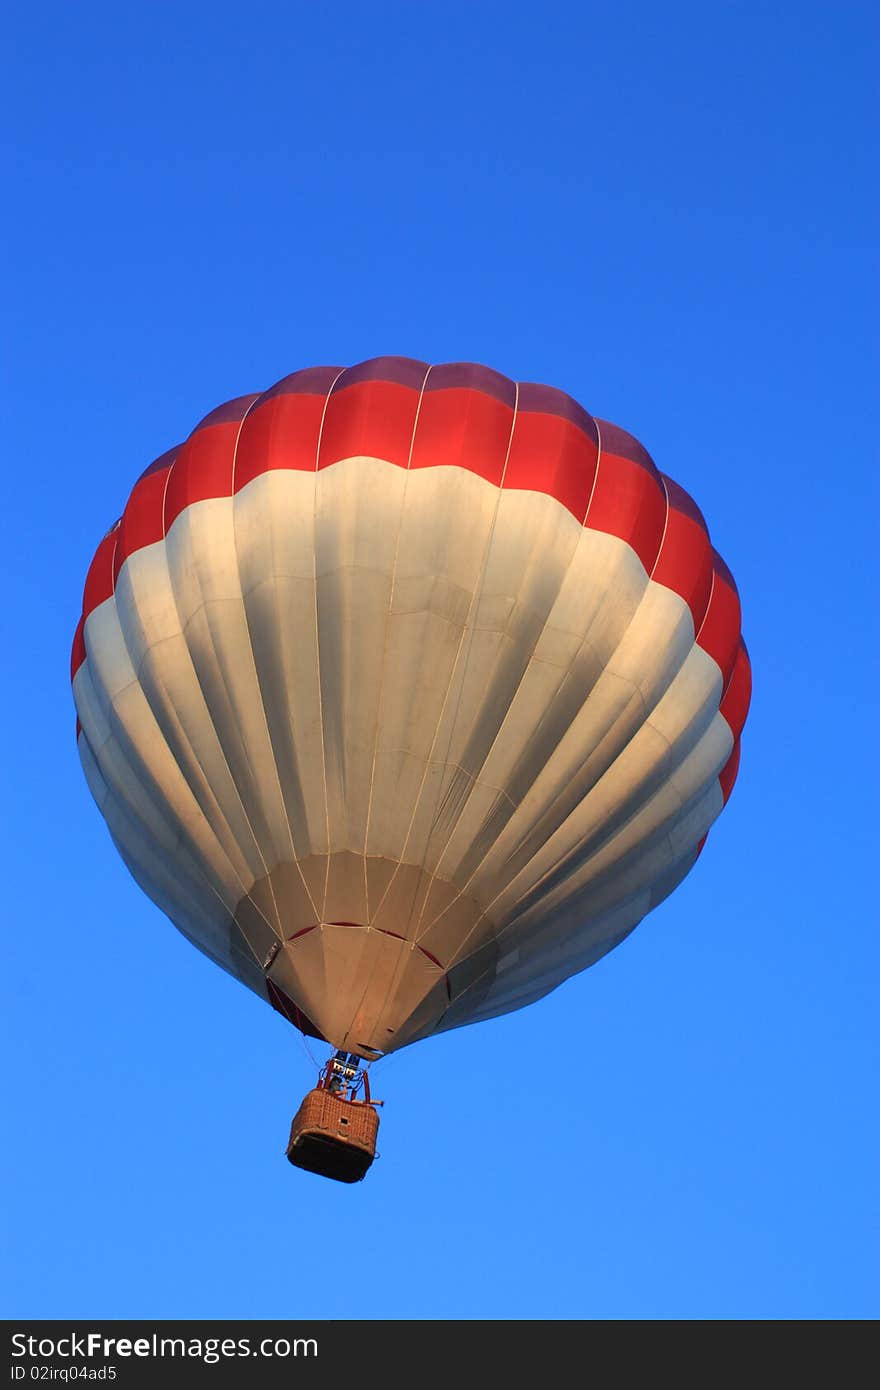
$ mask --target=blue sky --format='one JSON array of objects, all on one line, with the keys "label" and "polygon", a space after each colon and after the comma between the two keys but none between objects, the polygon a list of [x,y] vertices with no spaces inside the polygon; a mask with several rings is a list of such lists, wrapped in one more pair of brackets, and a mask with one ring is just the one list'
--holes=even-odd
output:
[{"label": "blue sky", "polygon": [[[4,419],[7,489],[4,523],[6,1054],[10,1061],[3,1143],[11,1259],[4,1274],[3,1311],[11,1317],[833,1318],[877,1316],[875,787],[876,457],[867,401],[876,366],[871,81],[877,35],[868,4],[646,3],[257,4],[14,6],[7,22]],[[695,495],[740,586],[756,687],[738,785],[694,873],[619,950],[530,1010],[432,1040],[380,1064],[381,1158],[363,1185],[348,1189],[294,1172],[282,1157],[289,1119],[314,1072],[297,1033],[180,938],[130,881],[90,800],[77,760],[67,664],[87,563],[142,468],[221,400],[264,387],[296,367],[386,354],[483,361],[516,378],[554,383],[643,439],[658,464]]]}]

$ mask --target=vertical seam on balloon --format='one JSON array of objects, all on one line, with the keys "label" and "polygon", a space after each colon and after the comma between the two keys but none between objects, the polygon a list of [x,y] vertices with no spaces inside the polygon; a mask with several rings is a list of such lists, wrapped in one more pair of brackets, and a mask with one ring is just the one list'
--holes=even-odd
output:
[{"label": "vertical seam on balloon", "polygon": [[[737,648],[731,668],[730,674],[723,686],[719,700],[718,714],[731,732],[732,744],[727,760],[718,772],[717,781],[720,789],[720,779],[730,759],[734,754],[741,741],[745,719],[738,732],[723,713],[720,708],[737,673],[739,653],[742,649],[748,664],[748,658],[741,632],[737,644]],[[734,784],[731,787],[725,798],[725,805],[728,800]],[[745,708],[747,717],[750,700]],[[723,787],[721,793],[724,797]]]},{"label": "vertical seam on balloon", "polygon": [[[247,894],[244,883],[221,840],[206,814],[203,806],[186,773],[169,742],[141,680],[140,668],[135,662],[133,654],[129,645],[124,626],[120,620],[119,609],[116,598],[117,581],[118,577],[115,567],[115,556],[121,535],[121,524],[118,529],[114,545],[113,564],[111,569],[112,581],[112,595],[116,619],[122,642],[134,672],[146,706],[150,713],[159,736],[162,740],[172,761],[177,767],[183,782],[207,823],[220,852],[228,864],[233,877],[238,880],[243,895]],[[171,471],[170,466],[164,480],[162,499],[162,512],[164,517],[165,502]],[[223,811],[218,802],[218,809],[231,839],[234,838]],[[202,871],[207,884],[216,893],[208,875]],[[207,783],[208,779],[192,749],[195,761],[200,767]],[[164,535],[162,539],[163,555],[165,557]],[[116,741],[121,751],[122,747],[117,736]],[[217,893],[218,898],[223,902],[222,897]],[[149,648],[144,653],[145,660]],[[111,701],[111,709],[116,709]],[[125,727],[120,719],[120,727]],[[167,556],[165,561],[167,570]],[[267,923],[271,930],[271,923]]]},{"label": "vertical seam on balloon", "polygon": [[[178,767],[184,781],[189,788],[194,800],[208,823],[221,851],[225,856],[232,872],[234,878],[238,879],[241,889],[242,897],[247,897],[251,889],[246,887],[244,881],[236,868],[206,813],[201,799],[193,787],[187,774],[173,750],[155,710],[145,690],[141,676],[141,667],[135,664],[132,653],[128,645],[124,627],[120,621],[120,630],[141,690],[159,732],[165,743],[171,757]],[[180,629],[180,634],[189,657],[193,677],[207,709],[207,703],[197,673],[195,669],[183,629],[177,604],[168,561],[166,538],[164,531],[164,518],[167,499],[167,493],[170,483],[171,474],[174,463],[168,469],[164,481],[162,499],[163,535],[160,542],[155,543],[161,544],[163,561],[168,581],[168,586],[174,603]],[[200,770],[206,784],[210,787],[210,779],[200,759],[197,755],[188,734],[181,723],[180,728],[188,744],[194,763]],[[212,791],[212,796],[220,816],[232,840],[235,839],[223,808],[218,798]],[[237,788],[218,737],[217,744],[240,805],[241,801]],[[275,929],[269,919],[258,909],[263,917],[270,931],[275,934]],[[256,846],[256,840],[243,806],[241,806],[245,821],[250,829]],[[116,603],[116,575],[114,581],[114,606]],[[143,655],[144,662],[151,648],[147,647]],[[259,845],[257,849],[259,854]]]},{"label": "vertical seam on balloon", "polygon": [[[234,445],[232,458],[230,503],[232,512],[233,545],[244,619],[250,650],[255,682],[266,728],[266,736],[271,754],[279,801],[284,815],[292,859],[313,911],[317,914],[317,908],[302,870],[294,843],[290,819],[278,769],[278,761],[266,708],[260,673],[257,664],[248,608],[243,589],[236,526],[236,506],[235,473],[240,437],[246,421],[251,413],[264,397],[264,392],[251,403],[241,420]],[[285,933],[278,902],[276,898],[270,872],[266,880],[275,906],[283,940]]]},{"label": "vertical seam on balloon", "polygon": [[652,579],[663,553],[664,546],[668,529],[670,509],[670,499],[668,490],[664,476],[659,471],[657,475],[662,487],[666,506],[665,511],[663,531],[661,537],[658,550],[648,577]]},{"label": "vertical seam on balloon", "polygon": [[325,395],[317,439],[315,457],[313,505],[313,563],[314,581],[317,695],[320,725],[320,742],[325,814],[326,858],[323,899],[318,920],[323,921],[329,882],[331,850],[330,834],[328,782],[327,778],[323,699],[321,681],[321,653],[317,571],[318,557],[317,537],[318,533],[318,488],[320,453],[325,421],[330,399],[334,388],[346,369],[342,367],[330,384]]},{"label": "vertical seam on balloon", "polygon": [[[248,824],[260,857],[266,869],[265,879],[274,910],[279,929],[278,933],[279,939],[283,940],[284,936],[284,926],[282,921],[278,903],[275,893],[270,871],[266,860],[266,856],[245,808],[239,793],[239,800],[242,801],[242,809],[245,815],[245,819]],[[230,474],[231,478],[231,485],[229,499],[231,529],[232,535],[232,549],[235,560],[236,570],[239,580],[239,589],[241,588],[236,545],[235,540],[234,507],[234,469],[235,457],[241,432],[244,422],[253,406],[254,402],[252,401],[245,411],[238,423],[235,439],[233,446]],[[247,622],[247,616],[242,594],[242,609],[248,634],[248,640],[251,645],[252,658],[253,656],[249,626]],[[210,620],[207,611],[207,604],[205,604],[206,613],[205,616],[210,629]],[[255,677],[259,691],[259,682],[255,672]],[[222,743],[218,738],[218,742],[222,749]],[[249,761],[245,749],[246,761]],[[260,691],[261,705],[262,703],[262,694]],[[269,827],[267,823],[266,828],[268,832]],[[212,649],[214,644],[212,636]],[[242,740],[243,750],[244,748],[244,741]],[[258,791],[256,785],[254,790]],[[169,480],[171,471],[169,470]],[[163,517],[164,515],[164,505],[163,507]],[[224,757],[226,757],[225,750],[224,751]],[[220,664],[218,660],[218,668]],[[237,788],[237,780],[235,783]],[[258,803],[260,799],[258,795]]]},{"label": "vertical seam on balloon", "polygon": [[363,847],[363,857],[367,924],[372,921],[369,898],[368,849],[382,713],[383,698],[386,687],[386,672],[392,615],[400,550],[400,542],[404,524],[407,495],[412,469],[412,459],[415,439],[427,382],[433,366],[428,365],[421,385],[411,432],[397,532],[383,645],[383,657],[372,764]]},{"label": "vertical seam on balloon", "polygon": [[[400,852],[401,856],[395,867],[376,908],[374,916],[378,914],[393,885],[403,860],[431,765],[433,753],[445,713],[451,690],[454,684],[462,649],[468,632],[468,624],[471,614],[474,610],[490,548],[498,513],[502,488],[511,446],[516,415],[516,404],[518,397],[519,384],[515,383],[515,397],[513,414],[501,479],[498,485],[495,509],[484,551],[472,601],[465,619],[450,677],[426,760],[424,772],[413,805],[412,812]],[[419,878],[416,885],[417,892],[423,874],[431,832],[430,828],[426,840],[426,849],[419,870]],[[421,912],[414,928],[417,934]]]},{"label": "vertical seam on balloon", "polygon": [[717,580],[717,572],[713,562],[712,577],[707,604],[698,629],[695,633],[694,643],[699,645],[699,640],[707,619],[711,606]]},{"label": "vertical seam on balloon", "polygon": [[[233,774],[226,749],[218,733],[204,685],[196,663],[187,630],[188,624],[184,624],[181,617],[176,588],[172,580],[172,574],[168,551],[168,536],[173,527],[165,529],[167,494],[174,468],[179,462],[179,454],[166,475],[163,497],[163,546],[169,578],[170,589],[184,645],[188,653],[193,674],[209,718],[209,722],[215,736],[217,749],[226,768],[231,786],[254,845],[258,861],[262,866],[275,912],[278,930],[269,922],[273,934],[283,940],[283,929],[265,855],[261,843],[244,802],[238,780]],[[206,627],[210,639],[211,651],[219,671],[220,662],[216,654],[216,648],[207,603],[200,583],[199,587],[202,601],[190,615],[188,622],[204,609]],[[232,522],[232,496],[229,501],[232,542],[234,550],[234,526]],[[182,517],[195,504],[191,502],[178,514]],[[236,441],[243,421],[239,420],[236,435]],[[247,762],[246,752],[242,739],[242,752]],[[245,895],[249,896],[258,878]]]},{"label": "vertical seam on balloon", "polygon": [[121,517],[120,522],[117,526],[114,537],[113,550],[110,563],[111,585],[111,592],[115,603],[116,582],[117,576],[115,562],[116,553],[118,548],[121,531]]},{"label": "vertical seam on balloon", "polygon": [[[458,722],[469,660],[473,645],[476,628],[475,624],[499,518],[504,485],[517,421],[520,384],[517,380],[514,384],[514,399],[510,428],[502,471],[498,485],[494,511],[472,600],[466,617],[447,692],[440,714],[404,843],[405,850],[424,790],[446,709],[449,691],[453,688],[463,649],[462,674],[456,707],[450,727],[447,754],[451,748]],[[423,876],[440,807],[435,805],[432,821],[426,836],[424,853],[421,858],[419,884]],[[423,894],[417,917],[413,927],[413,938],[417,940],[431,890],[431,884]],[[438,870],[449,841],[448,836],[436,864]],[[448,765],[448,757],[442,760],[443,765]]]},{"label": "vertical seam on balloon", "polygon": [[[720,707],[723,703],[738,671],[738,660],[741,649],[743,651],[746,663],[749,664],[749,672],[751,669],[741,633],[738,638],[733,660],[728,678],[724,683],[719,701],[719,713],[721,713]],[[741,737],[745,721],[737,732],[726,716],[722,715],[729,727],[735,741]],[[748,714],[748,705],[745,713]]]},{"label": "vertical seam on balloon", "polygon": [[[397,534],[394,565],[389,593],[389,605],[386,619],[383,649],[382,677],[380,679],[380,696],[377,711],[376,740],[374,747],[374,757],[371,772],[370,792],[368,802],[367,829],[364,840],[363,865],[367,923],[366,928],[369,932],[370,915],[369,910],[367,862],[366,848],[369,828],[369,815],[372,802],[373,783],[378,745],[379,718],[381,709],[381,697],[384,684],[385,659],[387,655],[387,647],[394,587],[394,575],[396,571],[400,539],[403,525],[406,488],[409,481],[410,467],[417,423],[425,388],[425,383],[431,370],[430,365],[425,374],[420,391],[411,437],[404,483],[404,496],[401,502],[400,517]],[[368,968],[363,989],[349,1021],[350,1028],[363,1004],[375,974],[376,962]],[[401,961],[393,972],[380,1009],[376,1010],[376,1019],[380,1019],[384,1012],[392,989],[399,979],[401,971]],[[328,853],[327,868],[327,877],[325,881],[325,907],[330,863],[330,858]],[[349,1041],[348,1028],[344,1037],[340,1039],[340,1045],[347,1045]]]},{"label": "vertical seam on balloon", "polygon": [[601,427],[598,420],[591,416],[597,432],[597,457],[593,480],[582,523],[582,527],[586,528],[587,519],[593,499],[597,487],[599,472],[602,462],[602,440]]},{"label": "vertical seam on balloon", "polygon": [[[476,772],[471,772],[460,765],[456,765],[471,781],[471,786],[463,800],[452,824],[446,846],[437,863],[437,877],[442,877],[439,871],[454,834],[477,787],[488,787],[488,783],[480,781],[480,776],[511,717],[513,704],[531,668],[535,650],[547,628],[550,615],[563,585],[568,571],[567,565],[560,582],[556,589],[553,601],[534,641],[529,648],[528,657],[513,690],[510,695],[498,726]],[[562,675],[559,689],[566,680],[574,662],[586,643],[584,638]],[[499,795],[505,797],[515,811],[518,805],[503,788],[495,788]],[[569,561],[569,565],[574,557],[584,530],[581,524],[578,538]],[[453,901],[464,895],[466,888],[465,884]],[[423,926],[425,931],[429,930],[436,918]],[[423,925],[424,912],[420,914],[419,927]],[[477,872],[476,868],[468,878],[468,884]]]}]

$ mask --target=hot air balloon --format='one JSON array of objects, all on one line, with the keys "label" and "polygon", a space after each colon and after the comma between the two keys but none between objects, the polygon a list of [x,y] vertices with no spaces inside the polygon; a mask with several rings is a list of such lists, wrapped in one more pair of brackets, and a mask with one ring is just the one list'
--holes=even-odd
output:
[{"label": "hot air balloon", "polygon": [[290,1161],[349,1181],[363,1176],[373,1155],[378,1114],[365,1086],[370,1061],[431,1035],[528,1006],[614,948],[690,871],[734,784],[751,683],[736,587],[692,498],[657,468],[639,441],[550,386],[515,382],[483,366],[381,358],[355,366],[300,369],[263,392],[224,403],[142,473],[90,565],[71,659],[79,751],[87,783],[136,882],[194,945],[334,1052],[293,1125]]}]

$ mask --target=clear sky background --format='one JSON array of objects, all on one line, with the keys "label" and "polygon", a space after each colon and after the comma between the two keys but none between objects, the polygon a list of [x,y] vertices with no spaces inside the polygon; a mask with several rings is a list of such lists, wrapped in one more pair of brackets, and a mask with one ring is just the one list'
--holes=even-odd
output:
[{"label": "clear sky background", "polygon": [[[3,645],[5,1009],[9,1086],[1,1117],[9,1247],[1,1311],[28,1317],[815,1318],[877,1316],[876,895],[877,463],[868,387],[876,371],[874,250],[878,232],[871,84],[878,42],[868,3],[604,3],[280,4],[14,4],[5,24]],[[298,1033],[195,951],[139,892],[118,859],[78,767],[67,661],[88,561],[142,468],[223,399],[263,388],[296,367],[388,354],[482,361],[518,379],[551,382],[642,438],[659,465],[695,495],[740,586],[756,687],[738,786],[689,880],[611,956],[528,1011],[430,1040],[377,1066],[382,1155],[363,1185],[347,1188],[293,1171],[283,1157],[290,1117],[315,1074]]]}]

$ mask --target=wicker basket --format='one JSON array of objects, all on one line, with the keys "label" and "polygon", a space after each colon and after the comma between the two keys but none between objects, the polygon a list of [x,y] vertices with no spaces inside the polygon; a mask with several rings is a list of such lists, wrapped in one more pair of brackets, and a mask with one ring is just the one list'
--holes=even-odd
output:
[{"label": "wicker basket", "polygon": [[370,1103],[344,1100],[325,1088],[317,1087],[306,1095],[293,1121],[286,1155],[292,1165],[344,1182],[356,1182],[364,1177],[374,1158],[379,1119],[376,1109]]}]

